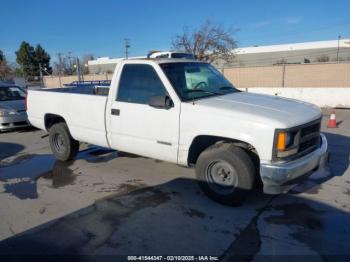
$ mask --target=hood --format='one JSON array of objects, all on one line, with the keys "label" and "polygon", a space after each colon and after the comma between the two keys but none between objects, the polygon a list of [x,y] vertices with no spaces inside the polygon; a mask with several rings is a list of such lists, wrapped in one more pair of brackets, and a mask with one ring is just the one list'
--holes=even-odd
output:
[{"label": "hood", "polygon": [[240,92],[199,100],[197,100],[195,104],[203,107],[212,109],[209,112],[214,108],[224,114],[229,114],[237,118],[244,119],[264,124],[274,124],[276,128],[288,128],[304,124],[321,117],[321,111],[317,106],[297,100],[283,98],[276,96],[264,95],[244,92]]},{"label": "hood", "polygon": [[0,101],[0,109],[3,109],[15,111],[25,111],[25,101],[23,100],[13,100],[9,101]]}]

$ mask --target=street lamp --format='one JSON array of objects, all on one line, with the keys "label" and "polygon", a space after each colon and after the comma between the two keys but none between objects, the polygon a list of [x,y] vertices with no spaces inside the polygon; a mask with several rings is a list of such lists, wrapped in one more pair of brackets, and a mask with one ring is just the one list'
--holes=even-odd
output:
[{"label": "street lamp", "polygon": [[339,34],[338,38],[338,42],[337,53],[337,63],[339,63],[339,56],[340,42],[341,37]]},{"label": "street lamp", "polygon": [[75,64],[72,66],[76,69],[78,80],[79,81],[81,81],[80,70],[80,66],[79,59],[80,58],[76,57],[76,64]]},{"label": "street lamp", "polygon": [[129,54],[128,50],[131,46],[130,44],[130,40],[127,38],[124,39],[125,54],[125,58],[128,59]]}]

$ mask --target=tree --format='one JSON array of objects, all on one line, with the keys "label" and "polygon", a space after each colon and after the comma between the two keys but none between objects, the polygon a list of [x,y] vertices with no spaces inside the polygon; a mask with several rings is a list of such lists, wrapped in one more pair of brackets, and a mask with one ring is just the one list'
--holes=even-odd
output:
[{"label": "tree", "polygon": [[198,59],[204,61],[213,62],[214,60],[221,59],[227,62],[232,61],[234,57],[234,53],[232,52],[236,47],[236,41],[233,37],[233,35],[237,30],[232,27],[225,28],[219,24],[215,24],[209,20],[206,20],[198,29],[190,31],[189,29],[185,27],[182,33],[174,37],[172,45],[174,49],[179,50],[183,50],[190,53],[196,55]]},{"label": "tree", "polygon": [[322,63],[327,62],[331,61],[330,60],[329,56],[325,55],[323,55],[315,58],[316,62]]},{"label": "tree", "polygon": [[282,59],[278,59],[274,64],[275,65],[287,64],[289,62],[284,58],[280,58]]},{"label": "tree", "polygon": [[5,57],[1,49],[0,52],[0,62],[1,62],[5,61]]},{"label": "tree", "polygon": [[12,76],[13,72],[11,68],[8,64],[4,55],[2,51],[0,49],[0,80],[4,80]]},{"label": "tree", "polygon": [[23,41],[20,46],[19,50],[15,52],[17,57],[16,61],[19,65],[19,73],[25,77],[29,78],[35,76],[35,70],[36,72],[35,65],[35,52],[33,47],[28,43],[24,41]]},{"label": "tree", "polygon": [[28,43],[24,41],[20,44],[19,50],[15,52],[17,57],[16,56],[16,61],[20,67],[16,70],[19,74],[29,79],[40,76],[40,67],[42,68],[42,72],[48,74],[52,74],[52,69],[50,66],[50,56],[39,43],[35,48]]},{"label": "tree", "polygon": [[[60,53],[58,55],[58,61],[53,64],[53,74],[56,75],[62,74],[63,75],[72,75],[77,74],[76,69],[77,71],[77,57],[75,56],[71,56],[71,53],[66,54]],[[85,66],[88,62],[89,60],[93,60],[95,55],[91,54],[86,54],[79,58],[79,65],[80,73],[83,74],[87,74],[89,73],[88,68],[89,67]]]},{"label": "tree", "polygon": [[36,75],[40,75],[40,66],[42,70],[43,70],[44,74],[51,74],[52,73],[52,69],[50,66],[50,60],[51,58],[49,54],[44,50],[40,44],[38,44],[35,48],[34,53],[35,51],[35,65],[34,63],[35,73]]},{"label": "tree", "polygon": [[84,54],[80,60],[81,61],[80,65],[80,69],[83,74],[89,74],[89,70],[87,66],[88,62],[88,61],[96,59],[95,58],[93,54],[86,54],[85,56]]},{"label": "tree", "polygon": [[76,58],[71,56],[71,54],[70,53],[66,54],[60,53],[58,55],[58,61],[54,63],[53,68],[53,74],[56,75],[73,75],[75,71],[74,65],[76,62]]}]

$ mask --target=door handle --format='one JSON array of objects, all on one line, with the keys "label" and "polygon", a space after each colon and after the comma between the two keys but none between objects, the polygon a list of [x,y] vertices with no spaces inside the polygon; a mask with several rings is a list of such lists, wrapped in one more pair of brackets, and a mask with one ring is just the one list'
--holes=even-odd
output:
[{"label": "door handle", "polygon": [[120,114],[120,110],[118,109],[111,109],[111,114],[114,115],[119,116]]}]

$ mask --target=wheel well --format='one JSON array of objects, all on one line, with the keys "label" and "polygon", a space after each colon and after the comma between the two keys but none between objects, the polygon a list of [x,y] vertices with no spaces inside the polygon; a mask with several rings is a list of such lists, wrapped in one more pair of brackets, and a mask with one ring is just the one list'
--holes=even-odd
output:
[{"label": "wheel well", "polygon": [[62,122],[66,123],[66,122],[64,118],[58,115],[52,114],[46,114],[44,118],[45,128],[47,130],[49,130],[53,125],[57,123]]},{"label": "wheel well", "polygon": [[198,158],[201,153],[209,147],[215,144],[224,143],[230,143],[235,145],[244,149],[252,159],[257,167],[259,167],[260,163],[259,157],[257,152],[255,148],[251,145],[250,144],[243,141],[228,138],[222,137],[202,135],[198,136],[193,140],[189,150],[188,159],[188,165],[192,165],[196,164]]}]

